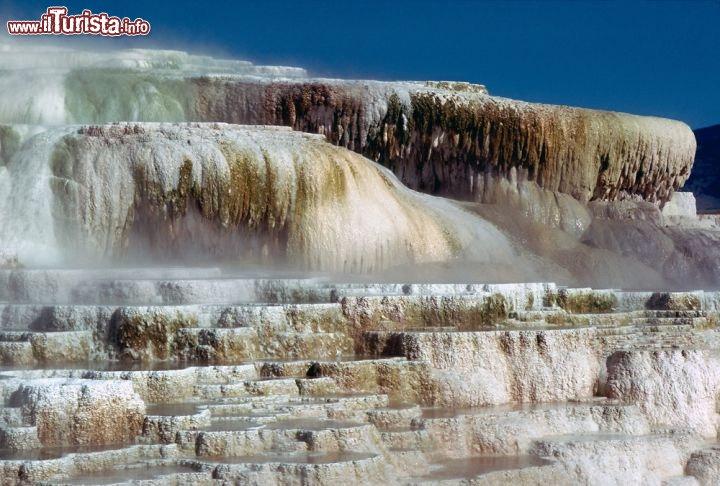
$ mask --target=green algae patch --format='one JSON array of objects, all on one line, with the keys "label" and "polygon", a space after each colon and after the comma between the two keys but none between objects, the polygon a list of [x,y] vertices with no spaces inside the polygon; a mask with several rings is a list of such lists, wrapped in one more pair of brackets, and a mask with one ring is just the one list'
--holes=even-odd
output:
[{"label": "green algae patch", "polygon": [[181,79],[163,78],[147,73],[141,73],[126,69],[76,69],[68,74],[65,79],[65,107],[70,121],[99,123],[121,120],[132,121],[136,120],[166,122],[184,122],[192,114],[196,96],[192,84]]}]

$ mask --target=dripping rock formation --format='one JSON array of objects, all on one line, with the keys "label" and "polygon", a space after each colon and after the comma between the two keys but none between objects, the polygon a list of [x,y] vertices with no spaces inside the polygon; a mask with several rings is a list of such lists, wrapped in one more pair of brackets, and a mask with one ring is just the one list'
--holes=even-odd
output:
[{"label": "dripping rock formation", "polygon": [[[391,168],[408,187],[426,192],[482,201],[494,201],[494,180],[509,178],[512,171],[548,190],[569,194],[583,203],[592,199],[611,200],[636,196],[652,202],[664,203],[689,176],[695,150],[693,133],[685,124],[671,120],[561,106],[536,104],[489,96],[484,86],[451,82],[397,82],[351,81],[307,78],[301,69],[253,66],[248,63],[217,60],[168,51],[122,51],[106,56],[81,55],[71,52],[32,52],[35,64],[29,67],[18,48],[4,52],[9,68],[0,78],[0,87],[19,88],[11,99],[0,101],[1,121],[8,123],[98,123],[114,121],[203,121],[261,125],[286,125],[300,131],[324,134],[330,142],[349,148]],[[51,100],[36,97],[39,88]]]},{"label": "dripping rock formation", "polygon": [[695,135],[683,122],[491,97],[483,86],[454,82],[388,82],[315,79],[299,68],[261,66],[170,51],[134,50],[99,53],[0,45],[0,481],[5,485],[67,485],[390,484],[407,485],[594,484],[710,485],[720,483],[720,293],[720,218],[702,211],[712,188],[706,185],[707,134],[698,132],[700,162],[694,170]]}]

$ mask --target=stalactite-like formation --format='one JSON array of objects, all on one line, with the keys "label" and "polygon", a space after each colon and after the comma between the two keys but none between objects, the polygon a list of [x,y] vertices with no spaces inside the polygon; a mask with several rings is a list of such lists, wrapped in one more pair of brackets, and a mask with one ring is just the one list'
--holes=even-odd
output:
[{"label": "stalactite-like formation", "polygon": [[491,202],[493,198],[493,185],[498,178],[508,179],[513,168],[524,179],[537,182],[544,189],[570,194],[580,201],[637,198],[664,204],[689,175],[695,151],[695,141],[691,130],[685,124],[670,120],[578,108],[529,103],[489,96],[482,89],[457,88],[438,83],[396,83],[333,81],[254,82],[203,78],[194,82],[199,94],[190,117],[241,123],[289,125],[297,130],[324,134],[330,141],[361,153],[389,167],[409,187],[430,193]]}]

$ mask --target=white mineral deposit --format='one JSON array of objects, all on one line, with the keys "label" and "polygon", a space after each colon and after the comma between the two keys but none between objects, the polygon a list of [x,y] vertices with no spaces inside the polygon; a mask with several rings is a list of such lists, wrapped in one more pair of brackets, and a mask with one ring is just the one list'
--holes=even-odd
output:
[{"label": "white mineral deposit", "polygon": [[680,121],[491,97],[486,87],[467,83],[350,81],[309,77],[302,68],[260,66],[174,51],[132,49],[97,53],[14,43],[0,48],[0,476],[3,485],[230,485],[234,484],[561,485],[587,484],[708,485],[720,483],[720,333],[720,218],[697,213],[693,194],[678,192],[690,175],[696,150],[694,133]]}]

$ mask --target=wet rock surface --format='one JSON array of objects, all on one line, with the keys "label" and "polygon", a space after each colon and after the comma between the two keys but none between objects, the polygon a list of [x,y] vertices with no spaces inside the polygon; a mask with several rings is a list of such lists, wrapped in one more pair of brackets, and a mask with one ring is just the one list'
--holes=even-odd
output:
[{"label": "wet rock surface", "polygon": [[[716,288],[720,279],[720,224],[716,217],[695,214],[691,198],[672,197],[690,174],[695,146],[691,130],[676,121],[566,107],[532,104],[488,96],[482,89],[448,83],[394,83],[231,76],[169,79],[159,72],[158,93],[179,82],[158,104],[184,95],[182,116],[154,122],[160,112],[138,111],[121,123],[77,126],[0,125],[12,151],[0,173],[0,268],[96,264],[136,265],[150,258],[164,266],[197,259],[204,264],[227,262],[321,272],[397,275],[436,282],[437,271],[422,272],[418,263],[437,265],[445,273],[440,280],[453,280],[453,274],[482,274],[484,281],[509,282],[553,280],[569,286],[648,288]],[[74,295],[61,295],[64,301],[130,302],[161,285],[163,303],[195,287],[193,283],[148,281],[95,289],[88,283]],[[112,96],[130,96],[120,88],[106,90],[89,104],[81,104],[75,121],[98,122],[111,120],[113,113],[84,112],[90,105],[109,109],[123,104]],[[228,289],[220,281],[203,292],[208,303],[228,300]],[[19,278],[10,276],[6,287],[20,298],[35,291]],[[103,67],[74,75],[94,77]],[[17,121],[15,113],[5,113],[8,122]],[[45,290],[60,294],[68,291],[61,287]],[[135,352],[166,352],[146,347]],[[142,74],[129,69],[129,79]]]},{"label": "wet rock surface", "polygon": [[[2,54],[7,69],[0,82],[14,88],[14,97],[0,103],[1,122],[19,124],[68,124],[125,121],[205,121],[260,125],[284,125],[300,131],[325,135],[330,142],[362,154],[391,168],[408,187],[426,192],[489,202],[496,198],[500,182],[516,179],[536,182],[541,188],[567,194],[585,203],[591,199],[613,200],[633,196],[663,203],[689,176],[695,149],[694,133],[684,124],[668,120],[587,109],[522,102],[491,96],[484,86],[458,82],[376,82],[309,78],[301,68],[257,66],[241,61],[226,61],[168,51],[118,51],[99,59],[99,55],[8,46]],[[20,137],[15,131],[1,129],[0,162],[6,162],[18,149]],[[40,103],[31,87],[40,88],[53,103]],[[36,69],[41,59],[50,72]],[[33,57],[33,65],[20,61]],[[65,60],[60,70],[57,59]]]},{"label": "wet rock surface", "polygon": [[717,449],[720,347],[720,264],[720,219],[696,213],[694,197],[674,192],[689,178],[696,144],[691,130],[682,122],[571,107],[535,104],[489,96],[484,86],[450,82],[385,82],[312,79],[301,69],[219,60],[180,52],[133,50],[99,54],[1,45],[0,118],[0,483],[9,485],[140,484],[148,486],[256,484],[490,484],[716,484],[720,475]]},{"label": "wet rock surface", "polygon": [[[55,354],[23,354],[16,334],[3,333],[2,407],[0,417],[0,472],[4,484],[128,484],[136,480],[162,484],[288,483],[325,484],[461,484],[504,484],[508,481],[529,484],[605,484],[625,481],[711,483],[717,475],[716,454],[706,444],[718,435],[717,399],[720,388],[717,363],[720,337],[716,328],[720,296],[712,292],[662,293],[560,288],[553,284],[497,285],[463,284],[342,284],[316,280],[236,281],[240,289],[254,288],[253,304],[170,304],[165,306],[95,303],[53,305],[39,300],[3,303],[3,329],[33,323],[25,337],[46,333],[70,350],[61,361]],[[129,334],[120,332],[129,315],[142,324],[156,323],[150,344],[129,343]],[[47,284],[49,275],[31,271],[23,278]],[[92,329],[83,342],[72,339],[72,331],[78,329]],[[186,338],[197,331],[211,332],[198,341]],[[174,316],[177,325],[163,325],[165,316]],[[151,343],[163,343],[162,354]]]},{"label": "wet rock surface", "polygon": [[[689,175],[695,144],[693,134],[687,126],[654,118],[558,106],[525,103],[491,96],[481,90],[460,89],[439,83],[394,83],[318,80],[279,82],[216,79],[197,82],[199,99],[192,117],[238,123],[287,125],[301,131],[324,134],[331,141],[361,153],[388,166],[407,186],[421,191],[489,202],[495,199],[499,180],[523,179],[536,182],[543,188],[568,194],[582,202],[592,199],[614,199],[635,195],[652,202],[667,200],[671,192],[681,186]],[[656,172],[652,160],[660,154],[672,163]]]}]

